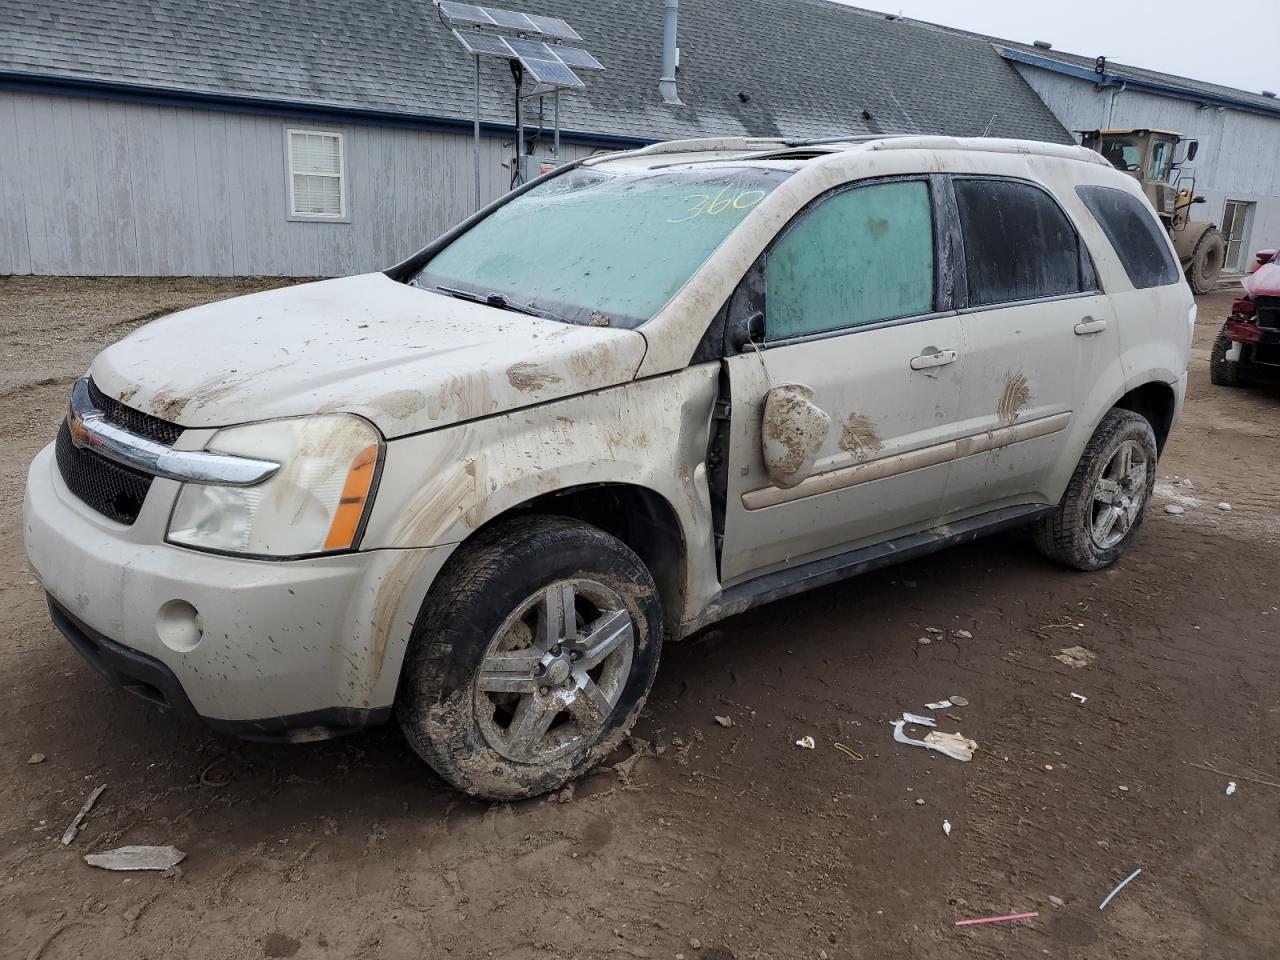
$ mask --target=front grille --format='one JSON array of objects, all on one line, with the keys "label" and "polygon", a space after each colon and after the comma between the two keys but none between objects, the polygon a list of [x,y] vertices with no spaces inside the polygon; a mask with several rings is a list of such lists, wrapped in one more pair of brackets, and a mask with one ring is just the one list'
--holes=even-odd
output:
[{"label": "front grille", "polygon": [[172,446],[184,430],[181,426],[160,419],[126,406],[122,403],[102,393],[90,379],[88,385],[89,395],[95,407],[102,412],[108,421],[154,441]]},{"label": "front grille", "polygon": [[[64,418],[55,443],[55,454],[61,476],[71,492],[97,512],[121,524],[132,525],[136,520],[153,480],[152,476],[114,462],[89,449],[79,448],[73,444],[68,424]],[[132,409],[101,393],[91,381],[88,388],[93,402],[109,421],[154,441],[172,445],[182,432],[182,427]]]}]

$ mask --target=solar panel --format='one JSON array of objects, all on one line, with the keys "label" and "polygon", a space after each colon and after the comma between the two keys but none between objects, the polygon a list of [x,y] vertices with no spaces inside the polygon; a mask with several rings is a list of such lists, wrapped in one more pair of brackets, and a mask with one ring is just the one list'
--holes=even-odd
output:
[{"label": "solar panel", "polygon": [[491,17],[496,24],[507,28],[524,32],[541,32],[529,17],[523,13],[495,8],[481,8]]},{"label": "solar panel", "polygon": [[586,85],[569,68],[559,61],[554,61],[521,57],[520,61],[538,83],[544,84],[561,88],[582,88]]},{"label": "solar panel", "polygon": [[562,19],[447,0],[437,0],[439,12],[467,52],[476,56],[485,55],[519,59],[530,76],[540,87],[581,88],[585,85],[572,68],[591,71],[605,70],[604,66],[586,50],[557,44],[549,45],[528,37],[543,37],[559,40],[581,40],[577,32]]},{"label": "solar panel", "polygon": [[456,30],[452,32],[468,52],[478,55],[494,55],[510,59],[516,56],[508,45],[506,39],[499,35],[472,30]]},{"label": "solar panel", "polygon": [[493,25],[495,21],[482,7],[450,0],[442,0],[439,5],[440,10],[451,23],[457,23]]},{"label": "solar panel", "polygon": [[528,34],[537,34],[561,40],[581,41],[581,37],[564,19],[458,2],[451,0],[440,0],[439,9],[452,26],[456,24],[494,26]]},{"label": "solar panel", "polygon": [[560,39],[580,41],[581,37],[567,22],[559,18],[530,14],[528,18],[542,34]]},{"label": "solar panel", "polygon": [[544,43],[517,38],[508,38],[507,42],[518,57],[553,61],[557,59],[550,46]]},{"label": "solar panel", "polygon": [[550,46],[557,57],[567,65],[574,68],[584,70],[605,70],[604,66],[587,51],[579,48],[556,45]]}]

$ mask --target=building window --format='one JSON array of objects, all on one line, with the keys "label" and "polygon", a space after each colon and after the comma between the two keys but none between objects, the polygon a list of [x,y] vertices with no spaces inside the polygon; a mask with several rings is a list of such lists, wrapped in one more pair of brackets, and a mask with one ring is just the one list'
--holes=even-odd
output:
[{"label": "building window", "polygon": [[1248,251],[1248,238],[1251,226],[1254,202],[1227,200],[1225,205],[1222,223],[1222,231],[1227,243],[1224,263],[1228,270],[1243,272]]},{"label": "building window", "polygon": [[289,218],[301,220],[342,221],[347,219],[344,145],[342,133],[297,129],[287,129],[286,133],[289,187]]}]

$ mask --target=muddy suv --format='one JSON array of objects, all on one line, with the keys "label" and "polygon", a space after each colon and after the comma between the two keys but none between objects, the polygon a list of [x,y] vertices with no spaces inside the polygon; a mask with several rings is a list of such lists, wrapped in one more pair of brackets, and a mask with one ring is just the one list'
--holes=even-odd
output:
[{"label": "muddy suv", "polygon": [[114,683],[173,712],[248,738],[306,740],[397,719],[414,749],[450,783],[469,793],[507,799],[551,790],[591,768],[618,744],[646,702],[663,644],[754,606],[997,530],[1028,524],[1046,555],[1084,571],[1111,564],[1133,540],[1148,504],[1158,457],[1182,402],[1195,307],[1166,235],[1136,184],[1089,150],[1038,143],[917,137],[834,143],[728,140],[670,143],[578,163],[517,190],[386,273],[313,283],[195,308],[152,323],[102,353],[73,391],[65,424],[31,465],[25,505],[26,544],[59,630]]}]

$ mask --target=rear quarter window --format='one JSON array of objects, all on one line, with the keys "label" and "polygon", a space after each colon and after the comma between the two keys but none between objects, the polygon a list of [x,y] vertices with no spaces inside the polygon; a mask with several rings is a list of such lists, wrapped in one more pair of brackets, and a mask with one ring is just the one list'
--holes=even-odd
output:
[{"label": "rear quarter window", "polygon": [[1119,189],[1094,185],[1083,185],[1076,188],[1077,193],[1100,225],[1135,288],[1142,289],[1171,284],[1181,281],[1181,270],[1168,248],[1164,228],[1144,203],[1134,196]]}]

